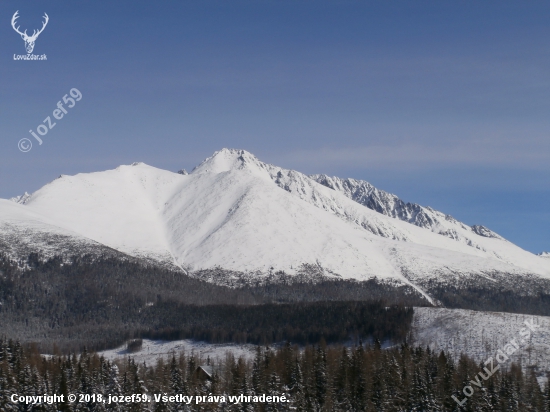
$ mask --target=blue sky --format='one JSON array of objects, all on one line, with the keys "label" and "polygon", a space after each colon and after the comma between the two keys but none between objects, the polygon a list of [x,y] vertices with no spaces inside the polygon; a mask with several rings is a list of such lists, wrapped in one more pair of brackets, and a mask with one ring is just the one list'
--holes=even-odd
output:
[{"label": "blue sky", "polygon": [[[470,224],[483,224],[533,253],[550,248],[550,3],[510,1],[207,1],[5,1],[0,2],[0,197],[6,198],[35,190],[62,174],[97,171],[137,161],[172,170],[192,167],[222,147],[244,148],[267,162],[309,173],[321,173],[364,179],[411,202],[432,206]],[[38,126],[71,88],[79,88],[84,98],[28,153],[20,153],[16,144]],[[13,54],[25,54],[23,40],[11,29],[10,20],[17,9],[21,28],[39,28],[44,11],[51,20],[36,42],[34,54],[47,54],[47,62],[13,61]]]}]

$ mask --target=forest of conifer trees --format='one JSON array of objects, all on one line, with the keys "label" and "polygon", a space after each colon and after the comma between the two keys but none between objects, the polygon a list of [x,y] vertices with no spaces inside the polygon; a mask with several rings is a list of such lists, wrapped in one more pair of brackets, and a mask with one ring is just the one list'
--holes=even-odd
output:
[{"label": "forest of conifer trees", "polygon": [[231,342],[263,344],[290,340],[297,343],[317,343],[322,336],[328,341],[346,341],[354,337],[402,340],[408,334],[412,317],[412,303],[418,303],[415,299],[405,300],[403,295],[390,288],[382,287],[375,282],[351,283],[345,281],[305,284],[281,285],[279,289],[272,286],[232,288],[211,284],[177,272],[135,262],[112,259],[92,260],[86,257],[74,257],[69,265],[59,257],[45,260],[32,253],[24,263],[25,271],[5,256],[0,256],[0,329],[5,337],[24,342],[38,342],[43,353],[53,353],[54,346],[65,352],[78,352],[85,346],[97,351],[117,347],[130,338],[145,337],[170,340],[189,338],[211,342]]},{"label": "forest of conifer trees", "polygon": [[[371,411],[375,412],[404,411],[498,411],[517,412],[550,410],[550,388],[540,389],[533,371],[524,374],[519,367],[512,365],[506,370],[500,370],[482,384],[461,408],[452,397],[463,400],[462,387],[480,370],[480,366],[464,355],[456,364],[445,354],[403,345],[383,350],[377,341],[372,345],[359,345],[352,347],[319,345],[302,347],[286,344],[274,349],[258,347],[254,360],[236,359],[229,354],[222,360],[204,359],[193,353],[177,353],[166,361],[161,360],[155,365],[137,364],[131,357],[119,362],[111,362],[95,354],[84,353],[62,357],[43,357],[33,347],[25,347],[15,341],[0,340],[0,410],[5,411],[256,411],[260,412],[285,411]],[[120,403],[93,402],[70,403],[66,401],[68,394],[100,394],[104,397],[118,395],[147,394],[152,402]],[[11,402],[11,396],[34,396],[43,394],[64,395],[64,402],[56,404],[28,405]],[[285,396],[290,402],[278,403],[229,403],[229,396],[238,395],[252,396],[263,394],[274,396]],[[168,397],[177,395],[218,397],[217,402],[184,403]],[[211,380],[197,373],[199,365],[211,371]],[[155,401],[154,394],[167,396],[168,401]]]},{"label": "forest of conifer trees", "polygon": [[[0,411],[314,411],[432,412],[439,411],[550,411],[550,388],[540,388],[534,370],[524,370],[511,363],[477,385],[470,383],[483,367],[464,355],[457,362],[447,355],[404,344],[410,330],[416,297],[372,282],[354,283],[344,281],[250,286],[234,288],[215,285],[178,273],[129,261],[75,259],[67,265],[59,258],[45,260],[30,254],[25,270],[0,255],[0,322],[3,337],[0,341]],[[83,349],[85,345],[95,350],[118,346],[128,338],[177,339],[196,339],[211,342],[234,342],[259,344],[255,360],[235,359],[229,353],[224,360],[202,359],[194,353],[175,353],[171,359],[154,364],[137,363],[130,358],[115,363]],[[146,394],[152,402],[107,404],[89,396],[80,403],[67,403],[67,394],[125,395]],[[29,405],[12,402],[12,396],[36,396],[45,394],[65,395],[62,403]],[[216,402],[156,401],[153,395],[216,396]],[[283,396],[290,401],[281,403],[231,402],[229,396]],[[545,310],[503,293],[499,305],[516,305],[527,313]],[[382,350],[376,338],[397,345]],[[358,342],[362,338],[375,344],[350,346],[349,342]],[[462,389],[469,385],[474,393],[467,397]],[[445,294],[445,299],[458,299],[459,294]],[[472,296],[483,296],[483,290],[472,290]],[[289,340],[294,344],[266,346]],[[212,371],[206,379],[201,370]],[[46,357],[39,353],[57,354]]]}]

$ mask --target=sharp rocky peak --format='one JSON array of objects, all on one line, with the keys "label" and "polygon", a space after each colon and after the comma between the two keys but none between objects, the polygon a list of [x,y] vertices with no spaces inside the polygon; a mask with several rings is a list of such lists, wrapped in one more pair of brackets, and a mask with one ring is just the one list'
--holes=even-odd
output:
[{"label": "sharp rocky peak", "polygon": [[192,173],[197,173],[208,172],[219,173],[235,169],[266,169],[266,164],[262,162],[249,152],[239,149],[232,149],[224,148],[206,159],[193,169]]}]

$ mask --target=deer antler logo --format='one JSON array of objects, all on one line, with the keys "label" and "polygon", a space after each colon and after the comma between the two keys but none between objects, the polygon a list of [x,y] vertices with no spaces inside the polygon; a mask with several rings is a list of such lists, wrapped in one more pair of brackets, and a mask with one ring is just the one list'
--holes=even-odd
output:
[{"label": "deer antler logo", "polygon": [[49,19],[48,15],[44,12],[44,18],[45,20],[41,29],[39,30],[34,30],[32,35],[30,36],[27,35],[27,29],[23,32],[19,31],[19,26],[16,27],[16,20],[19,18],[18,11],[16,11],[12,18],[11,24],[13,28],[17,33],[21,35],[22,38],[25,42],[25,47],[28,54],[32,53],[35,45],[35,42],[38,37],[45,28],[48,23]]}]

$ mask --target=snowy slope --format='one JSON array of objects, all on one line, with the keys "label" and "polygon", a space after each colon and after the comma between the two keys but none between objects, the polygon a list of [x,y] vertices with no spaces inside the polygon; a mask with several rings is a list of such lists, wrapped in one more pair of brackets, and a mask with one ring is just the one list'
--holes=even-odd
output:
[{"label": "snowy slope", "polygon": [[375,277],[409,283],[425,278],[495,273],[528,274],[550,277],[550,261],[527,252],[497,236],[485,237],[465,225],[454,223],[453,230],[474,242],[462,241],[434,232],[434,226],[424,227],[376,211],[363,205],[344,192],[326,186],[303,174],[263,163],[246,151],[223,149],[204,161],[189,174],[169,172],[139,163],[103,172],[60,177],[31,195],[16,199],[27,210],[47,217],[59,227],[131,255],[175,264],[186,269],[205,269],[217,267],[260,275],[279,270],[295,275],[304,264],[316,265],[324,275],[358,279]]},{"label": "snowy slope", "polygon": [[[443,239],[438,236],[434,236],[414,226],[395,219],[389,219],[364,207],[344,196],[317,183],[310,178],[298,172],[284,169],[262,163],[252,155],[244,151],[234,151],[224,150],[203,162],[193,173],[218,173],[236,170],[247,171],[261,177],[268,176],[280,187],[294,196],[334,216],[338,217],[352,227],[360,228],[376,236],[376,242],[385,249],[386,255],[391,255],[392,266],[398,266],[400,271],[404,267],[412,269],[425,265],[431,272],[438,266],[446,264],[459,272],[466,264],[465,260],[472,259],[471,267],[480,270],[485,264],[469,256],[450,256],[446,253],[433,252],[433,248],[449,250],[475,256],[493,258],[501,262],[491,262],[492,270],[500,270],[512,272],[521,272],[500,263],[522,266],[535,273],[548,275],[549,267],[541,262],[533,255],[502,239],[496,235],[491,239],[475,234],[476,240],[483,243],[484,248],[474,248],[466,242],[457,242],[453,239]],[[426,262],[419,263],[414,255],[419,252]],[[397,240],[402,242],[384,242],[381,238]],[[405,247],[403,241],[408,243]]]},{"label": "snowy slope", "polygon": [[533,266],[526,262],[532,261],[533,255],[517,247],[489,229],[481,225],[470,226],[458,221],[451,216],[435,210],[431,208],[404,202],[394,195],[377,189],[367,182],[351,179],[342,179],[335,177],[329,177],[325,175],[312,175],[312,179],[331,189],[344,194],[356,202],[380,213],[412,224],[421,227],[465,245],[486,252],[486,255],[492,255],[502,261],[510,263],[523,262],[523,266],[528,267],[537,272],[537,263]]},{"label": "snowy slope", "polygon": [[[432,350],[448,352],[457,360],[461,353],[466,353],[478,361],[484,361],[491,357],[495,357],[497,350],[502,350],[513,339],[520,348],[511,355],[507,365],[509,366],[512,361],[520,364],[525,368],[529,366],[535,366],[540,370],[546,371],[550,370],[550,317],[496,312],[485,312],[457,309],[431,308],[415,308],[412,328],[413,344],[425,347],[429,346]],[[528,335],[525,330],[521,336],[520,331],[527,327],[525,322],[536,325]]]},{"label": "snowy slope", "polygon": [[163,199],[168,196],[165,190],[172,190],[173,184],[181,175],[153,168],[139,163],[128,166],[121,166],[117,169],[99,173],[81,174],[74,176],[61,176],[24,200],[24,205],[28,209],[49,217],[64,229],[73,231],[102,244],[107,245],[130,255],[166,261],[172,261],[165,223],[161,216],[164,205]]},{"label": "snowy slope", "polygon": [[70,230],[63,229],[58,226],[50,219],[32,210],[14,202],[0,199],[0,251],[15,260],[24,259],[31,253],[40,253],[45,257],[52,257],[56,255],[62,255],[69,256],[77,254],[83,254],[111,256],[120,255],[120,253]]}]

